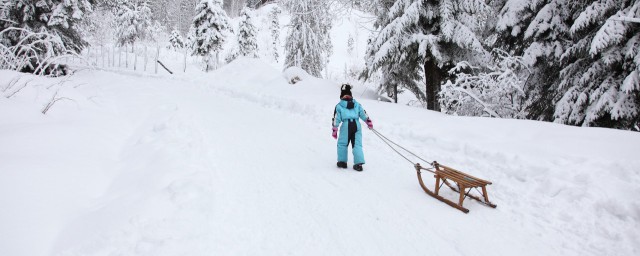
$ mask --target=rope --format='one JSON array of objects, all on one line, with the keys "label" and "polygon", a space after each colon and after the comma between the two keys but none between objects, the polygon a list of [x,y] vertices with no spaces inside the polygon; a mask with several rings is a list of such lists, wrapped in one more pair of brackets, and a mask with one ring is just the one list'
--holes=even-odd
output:
[{"label": "rope", "polygon": [[377,136],[394,151],[399,155],[409,162],[413,165],[417,165],[403,154],[401,153],[395,148],[390,144],[392,144],[405,151],[411,155],[433,166],[433,162],[428,161],[420,157],[414,153],[399,145],[386,137],[376,130],[375,129],[371,129],[376,136]]}]

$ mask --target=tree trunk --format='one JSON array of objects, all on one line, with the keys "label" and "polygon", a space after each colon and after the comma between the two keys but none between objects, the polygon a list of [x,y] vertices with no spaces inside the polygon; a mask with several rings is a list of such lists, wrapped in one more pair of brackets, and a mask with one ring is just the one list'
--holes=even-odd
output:
[{"label": "tree trunk", "polygon": [[395,84],[394,87],[394,100],[397,105],[398,102],[398,84]]},{"label": "tree trunk", "polygon": [[160,46],[158,45],[157,44],[157,49],[156,54],[154,59],[155,67],[154,73],[157,74],[158,72],[158,63],[160,50]]},{"label": "tree trunk", "polygon": [[148,48],[145,44],[144,59],[144,70],[146,73],[148,61]]},{"label": "tree trunk", "polygon": [[125,49],[125,68],[128,68],[128,48],[127,50],[126,45],[124,45]]},{"label": "tree trunk", "polygon": [[137,70],[137,60],[138,56],[137,53],[134,48],[134,46],[132,43],[132,51],[134,55],[134,65],[133,69],[136,70]]},{"label": "tree trunk", "polygon": [[438,93],[440,92],[442,79],[443,81],[442,71],[434,60],[426,60],[424,66],[426,91],[425,89],[427,104],[427,109],[431,110],[440,111],[440,107],[438,101]]}]

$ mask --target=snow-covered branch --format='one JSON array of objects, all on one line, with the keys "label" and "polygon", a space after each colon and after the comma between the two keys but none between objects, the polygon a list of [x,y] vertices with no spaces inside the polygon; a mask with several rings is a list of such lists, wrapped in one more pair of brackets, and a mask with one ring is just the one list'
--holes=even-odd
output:
[{"label": "snow-covered branch", "polygon": [[495,64],[490,64],[484,67],[474,66],[466,62],[460,62],[448,72],[456,77],[454,81],[448,81],[440,93],[440,101],[441,107],[446,113],[470,116],[480,116],[487,115],[492,117],[519,118],[523,117],[524,92],[523,87],[529,72],[521,57],[514,57],[503,51],[497,49],[493,51]]},{"label": "snow-covered branch", "polygon": [[67,49],[59,36],[46,32],[33,32],[24,28],[10,27],[0,31],[0,38],[10,33],[19,33],[21,36],[19,41],[12,46],[8,47],[0,43],[0,68],[21,71],[28,70],[37,75],[65,75],[58,72],[65,73],[65,71],[60,69],[60,64],[55,62],[61,57],[75,55],[75,53]]}]

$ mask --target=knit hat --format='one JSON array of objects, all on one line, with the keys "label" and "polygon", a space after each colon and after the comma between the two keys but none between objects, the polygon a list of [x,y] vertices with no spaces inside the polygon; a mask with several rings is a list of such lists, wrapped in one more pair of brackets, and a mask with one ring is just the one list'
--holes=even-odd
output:
[{"label": "knit hat", "polygon": [[352,96],[351,89],[351,85],[347,84],[343,84],[341,88],[340,98],[341,100],[343,96],[347,95]]}]

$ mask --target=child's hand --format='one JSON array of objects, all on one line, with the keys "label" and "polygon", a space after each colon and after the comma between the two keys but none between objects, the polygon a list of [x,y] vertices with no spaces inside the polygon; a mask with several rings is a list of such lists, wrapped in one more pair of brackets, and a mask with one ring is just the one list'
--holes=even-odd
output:
[{"label": "child's hand", "polygon": [[369,129],[373,129],[373,125],[371,120],[369,119],[367,119],[366,123]]},{"label": "child's hand", "polygon": [[338,129],[337,127],[333,127],[332,130],[332,137],[335,139],[337,139],[337,135]]}]

